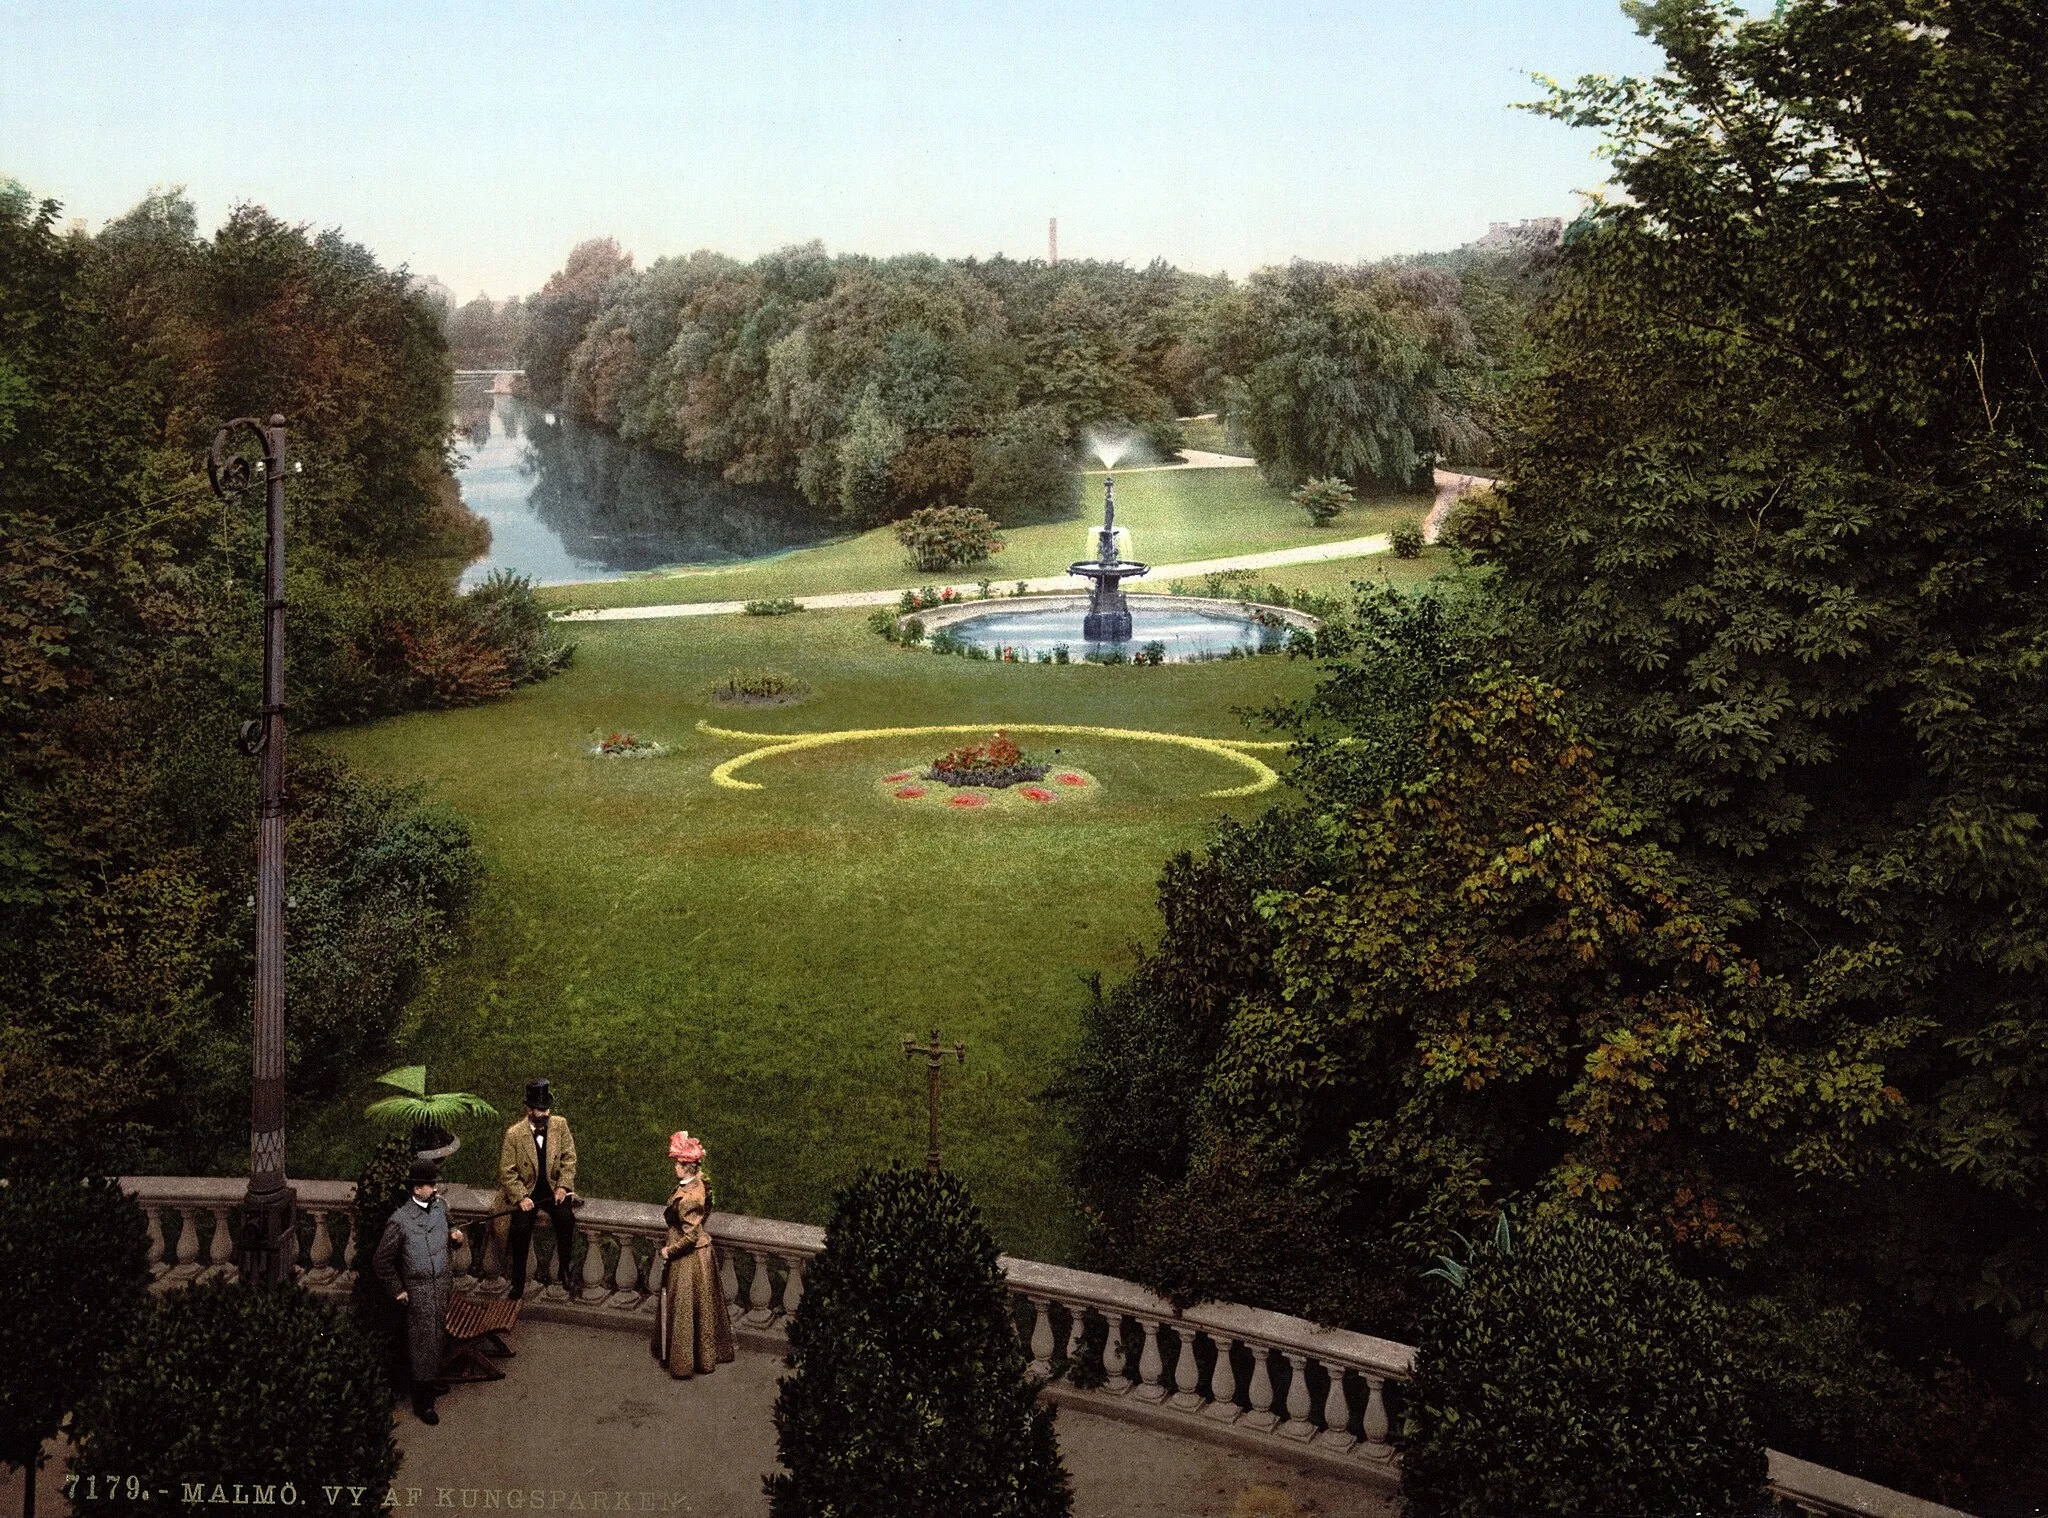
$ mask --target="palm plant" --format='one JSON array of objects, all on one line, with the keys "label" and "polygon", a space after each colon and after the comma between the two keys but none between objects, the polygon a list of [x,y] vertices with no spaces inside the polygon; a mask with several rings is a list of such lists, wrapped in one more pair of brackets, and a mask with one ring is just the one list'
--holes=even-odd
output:
[{"label": "palm plant", "polygon": [[364,1115],[373,1120],[412,1127],[416,1148],[441,1147],[454,1137],[448,1125],[457,1118],[468,1116],[497,1116],[497,1109],[479,1095],[467,1092],[427,1093],[427,1072],[424,1064],[393,1069],[375,1078],[379,1083],[395,1088],[403,1094],[378,1100],[367,1107]]}]

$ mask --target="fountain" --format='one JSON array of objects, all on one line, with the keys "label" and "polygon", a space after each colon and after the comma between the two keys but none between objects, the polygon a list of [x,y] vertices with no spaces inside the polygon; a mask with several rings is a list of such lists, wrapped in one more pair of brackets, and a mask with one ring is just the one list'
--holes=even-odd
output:
[{"label": "fountain", "polygon": [[[1094,532],[1095,558],[1071,563],[1068,573],[1091,584],[1089,595],[1053,595],[1014,605],[970,603],[918,611],[917,620],[938,646],[968,649],[979,656],[1026,662],[1179,662],[1237,656],[1280,649],[1292,631],[1314,632],[1322,625],[1316,618],[1288,608],[1188,595],[1140,595],[1135,612],[1122,589],[1122,581],[1146,575],[1150,566],[1126,557],[1127,532],[1115,522],[1114,467],[1134,440],[1128,435],[1096,435],[1088,443],[1106,470],[1103,525]],[[908,612],[896,622],[900,632],[912,618]],[[1074,639],[1076,613],[1080,614],[1080,639]]]},{"label": "fountain", "polygon": [[1148,565],[1121,558],[1115,521],[1114,477],[1112,472],[1105,475],[1105,512],[1103,525],[1097,536],[1097,558],[1092,561],[1081,561],[1070,564],[1068,573],[1091,580],[1090,604],[1083,620],[1083,640],[1089,643],[1126,643],[1133,639],[1133,619],[1120,581],[1148,574]]}]

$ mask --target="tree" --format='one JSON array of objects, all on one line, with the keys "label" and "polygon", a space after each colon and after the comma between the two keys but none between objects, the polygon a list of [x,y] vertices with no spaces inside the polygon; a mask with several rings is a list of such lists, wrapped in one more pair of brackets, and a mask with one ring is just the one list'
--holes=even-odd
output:
[{"label": "tree", "polygon": [[[1813,1048],[1897,1094],[1888,1119],[1815,1141],[1776,1229],[1785,1247],[1871,1302],[1995,1311],[2014,1337],[1971,1351],[2013,1386],[2048,1353],[2048,861],[2040,828],[2048,810],[2048,581],[2044,581],[2048,334],[2041,325],[2048,188],[2048,47],[2036,7],[2013,0],[1831,4],[1797,0],[1753,21],[1731,7],[1674,0],[1630,9],[1669,61],[1653,80],[1589,79],[1552,92],[1550,114],[1607,132],[1626,199],[1596,205],[1571,233],[1542,338],[1542,373],[1523,389],[1505,445],[1507,486],[1469,512],[1463,536],[1487,565],[1535,666],[1573,690],[1620,789],[1693,872],[1742,906],[1745,947],[1811,1010]],[[1824,1259],[1798,1220],[1823,1206],[1852,1221]]]},{"label": "tree", "polygon": [[1698,1286],[1675,1273],[1659,1245],[1601,1219],[1560,1218],[1454,1263],[1423,1324],[1414,1376],[1406,1388],[1408,1436],[1402,1454],[1406,1508],[1420,1518],[1486,1518],[1505,1512],[1537,1514],[1748,1515],[1768,1512],[1764,1449],[1745,1405],[1744,1389],[1721,1340],[1721,1323]]},{"label": "tree", "polygon": [[598,311],[609,284],[632,269],[632,255],[621,250],[614,239],[605,237],[586,240],[572,249],[564,264],[526,304],[526,327],[518,354],[529,392],[541,405],[552,405],[561,400],[575,350]]},{"label": "tree", "polygon": [[0,1362],[8,1367],[0,1382],[0,1460],[24,1471],[23,1518],[33,1518],[37,1473],[43,1462],[42,1446],[99,1382],[107,1354],[124,1339],[145,1301],[148,1282],[146,1223],[140,1208],[111,1179],[87,1180],[73,1176],[15,1174],[0,1191],[0,1278],[8,1282],[11,1306],[0,1318]]},{"label": "tree", "polygon": [[320,1301],[296,1286],[257,1289],[217,1279],[150,1300],[131,1334],[114,1348],[105,1378],[77,1410],[72,1475],[109,1493],[168,1492],[188,1510],[227,1511],[246,1490],[246,1501],[286,1506],[318,1502],[323,1488],[364,1487],[363,1507],[379,1504],[399,1462],[391,1415],[391,1390],[378,1349],[342,1308]]},{"label": "tree", "polygon": [[894,1167],[864,1173],[838,1195],[823,1252],[807,1268],[803,1301],[790,1325],[790,1373],[781,1379],[774,1416],[783,1471],[765,1481],[774,1518],[1035,1518],[1068,1513],[1072,1499],[1055,1440],[1054,1409],[1040,1404],[1014,1329],[992,1239],[962,1185],[950,1176]]}]

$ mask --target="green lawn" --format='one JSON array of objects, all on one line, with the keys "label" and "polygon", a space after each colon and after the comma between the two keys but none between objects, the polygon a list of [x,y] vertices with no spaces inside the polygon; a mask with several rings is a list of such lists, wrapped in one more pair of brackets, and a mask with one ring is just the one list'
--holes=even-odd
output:
[{"label": "green lawn", "polygon": [[[1085,972],[1119,976],[1154,932],[1153,882],[1170,852],[1199,845],[1221,813],[1256,814],[1280,792],[1221,802],[1201,793],[1244,783],[1243,770],[1200,752],[1126,740],[1025,739],[1101,779],[1096,803],[1013,814],[950,813],[891,801],[876,778],[930,758],[957,739],[869,741],[770,758],[744,771],[765,790],[739,793],[709,784],[710,769],[751,746],[701,735],[695,723],[777,733],[950,723],[1063,722],[1229,737],[1255,736],[1232,711],[1305,692],[1313,671],[1283,657],[1151,669],[999,665],[894,649],[869,633],[857,611],[770,619],[728,617],[582,626],[569,674],[490,706],[388,720],[317,739],[374,774],[422,786],[470,818],[491,870],[472,945],[415,1004],[394,1062],[425,1062],[435,1088],[477,1090],[511,1114],[527,1077],[549,1075],[577,1132],[586,1193],[658,1201],[669,1185],[663,1138],[681,1126],[706,1138],[718,1206],[796,1220],[822,1221],[833,1189],[862,1161],[922,1158],[925,1076],[899,1053],[902,1033],[965,1039],[969,1061],[944,1077],[947,1162],[973,1184],[1005,1249],[1047,1260],[1070,1258],[1080,1230],[1057,1169],[1052,1120],[1033,1100],[1075,1042]],[[292,1114],[293,1173],[351,1175],[366,1151],[367,1083],[320,1108]],[[1135,512],[1142,552],[1192,557],[1221,488],[1189,475],[1148,498],[1180,502],[1178,526]],[[752,710],[716,707],[707,689],[731,669],[765,667],[803,677],[816,692],[804,705]],[[590,734],[622,728],[675,745],[669,757],[628,761],[587,758]],[[452,1178],[482,1184],[493,1174],[498,1123],[467,1122]],[[1277,515],[1234,547],[1310,534]],[[1072,549],[1074,525],[1050,530]]]},{"label": "green lawn", "polygon": [[[1284,493],[1265,485],[1251,468],[1126,473],[1117,477],[1118,521],[1131,529],[1133,555],[1152,564],[1191,562],[1387,532],[1398,520],[1426,516],[1432,497],[1422,494],[1362,498],[1327,526],[1314,527]],[[888,589],[948,578],[912,570],[891,528],[883,527],[849,538],[745,566],[666,572],[626,580],[551,587],[540,592],[547,605],[559,609],[815,595],[836,591]],[[989,578],[999,584],[1060,573],[1093,546],[1087,543],[1087,520],[1100,521],[1100,473],[1083,476],[1084,516],[1062,522],[1004,529],[1006,548],[985,566],[951,573],[955,582]]]}]

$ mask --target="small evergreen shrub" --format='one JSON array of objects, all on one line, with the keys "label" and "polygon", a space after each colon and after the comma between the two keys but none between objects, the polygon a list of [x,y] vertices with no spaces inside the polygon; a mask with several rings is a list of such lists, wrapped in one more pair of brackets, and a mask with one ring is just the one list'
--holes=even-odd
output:
[{"label": "small evergreen shrub", "polygon": [[927,572],[983,562],[1002,550],[1004,542],[996,536],[997,523],[983,511],[968,507],[942,506],[921,508],[897,524],[895,534],[908,551],[914,567]]},{"label": "small evergreen shrub", "polygon": [[744,603],[743,610],[746,615],[770,617],[793,614],[804,610],[803,606],[791,597],[750,600]]},{"label": "small evergreen shrub", "polygon": [[1293,501],[1304,510],[1312,524],[1322,526],[1335,519],[1354,499],[1354,494],[1349,484],[1339,477],[1325,477],[1311,480],[1296,490],[1292,496]]},{"label": "small evergreen shrub", "polygon": [[823,1249],[806,1271],[804,1298],[790,1326],[789,1372],[781,1381],[774,1415],[782,1471],[765,1480],[772,1518],[1057,1518],[1070,1512],[1071,1494],[1056,1443],[1053,1408],[1041,1405],[1013,1326],[993,1240],[960,1181],[899,1166],[864,1173],[838,1196]]},{"label": "small evergreen shrub", "polygon": [[79,1407],[74,1426],[73,1477],[119,1491],[169,1492],[118,1510],[141,1513],[167,1506],[182,1514],[235,1512],[238,1483],[243,1503],[326,1507],[324,1488],[364,1488],[362,1510],[375,1509],[399,1464],[391,1414],[392,1392],[379,1349],[342,1308],[319,1301],[296,1286],[257,1289],[219,1279],[153,1299],[110,1354],[105,1378]]},{"label": "small evergreen shrub", "polygon": [[1390,545],[1395,558],[1412,559],[1420,557],[1425,546],[1422,525],[1412,520],[1397,523],[1390,532]]},{"label": "small evergreen shrub", "polygon": [[99,1382],[105,1353],[124,1338],[145,1302],[148,1283],[146,1220],[139,1206],[110,1179],[15,1175],[0,1190],[0,1276],[9,1295],[0,1323],[0,1463],[25,1470],[31,1495],[44,1443]]},{"label": "small evergreen shrub", "polygon": [[1503,1251],[1494,1243],[1477,1246],[1462,1270],[1452,1271],[1423,1316],[1415,1375],[1407,1388],[1406,1510],[1420,1518],[1489,1518],[1496,1514],[1749,1514],[1767,1511],[1764,1449],[1747,1407],[1747,1386],[1724,1348],[1721,1321],[1697,1285],[1679,1276],[1656,1241],[1604,1220],[1567,1217],[1540,1224]]}]

